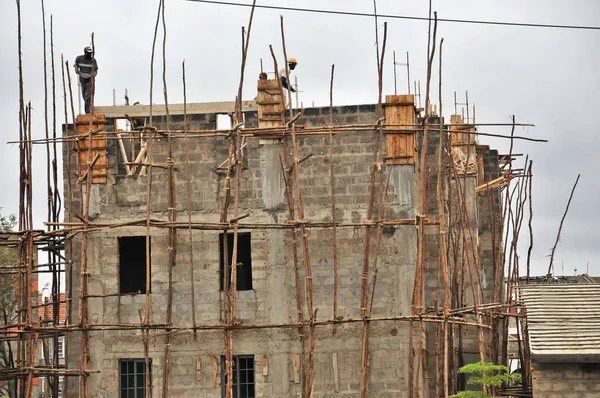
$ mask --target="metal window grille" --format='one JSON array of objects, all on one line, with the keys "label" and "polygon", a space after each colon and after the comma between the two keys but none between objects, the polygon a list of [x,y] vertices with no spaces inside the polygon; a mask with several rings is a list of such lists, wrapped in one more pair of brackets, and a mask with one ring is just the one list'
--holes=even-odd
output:
[{"label": "metal window grille", "polygon": [[[146,368],[144,359],[121,359],[119,362],[120,383],[119,388],[121,398],[145,398],[145,394],[146,388],[145,389]],[[151,362],[150,360],[149,366],[150,384],[152,382]]]},{"label": "metal window grille", "polygon": [[[255,382],[254,359],[254,355],[234,355],[233,358],[232,374],[233,378],[233,398],[255,398]],[[225,356],[221,356],[222,397],[226,397],[226,387]]]},{"label": "metal window grille", "polygon": [[65,338],[66,337],[62,336],[58,338],[58,355],[61,359],[65,357],[64,348],[64,340]]}]

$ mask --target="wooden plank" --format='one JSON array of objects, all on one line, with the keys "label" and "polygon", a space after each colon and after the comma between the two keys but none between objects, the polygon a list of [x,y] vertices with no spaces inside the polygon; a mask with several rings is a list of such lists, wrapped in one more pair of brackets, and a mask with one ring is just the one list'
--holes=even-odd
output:
[{"label": "wooden plank", "polygon": [[[145,163],[141,161],[146,159],[146,156],[147,146],[144,141],[143,143],[142,141],[140,151],[134,160],[133,163]],[[136,171],[138,166],[136,165],[132,165],[134,166],[131,166],[130,174],[128,175],[134,175]],[[142,166],[142,169],[146,167]]]},{"label": "wooden plank", "polygon": [[118,140],[118,142],[121,154],[123,158],[124,166],[127,175],[131,175],[131,170],[129,165],[127,163],[129,162],[127,154],[124,145],[121,132],[117,134]]},{"label": "wooden plank", "polygon": [[470,132],[475,131],[475,125],[463,125],[464,121],[461,115],[451,115],[451,123],[450,127],[452,138],[452,144],[466,144],[470,145],[472,144],[476,144],[476,136],[473,134],[465,134],[461,131]]},{"label": "wooden plank", "polygon": [[[137,105],[135,106],[95,106],[95,111],[99,114],[103,114],[109,118],[125,118],[126,114],[132,117],[148,117],[150,112],[150,105]],[[233,113],[235,109],[235,101],[225,101],[225,102],[191,103],[187,103],[187,114],[229,113]],[[184,110],[183,104],[169,104],[169,115],[184,115]],[[242,101],[242,111],[257,111],[257,106],[256,101],[250,100]],[[161,116],[166,115],[165,105],[153,105],[152,110],[154,116]]]},{"label": "wooden plank", "polygon": [[94,184],[104,184],[107,180],[107,155],[106,151],[107,145],[106,133],[100,132],[93,135],[93,139],[90,144],[88,139],[90,128],[90,121],[92,122],[91,129],[92,131],[105,128],[106,120],[105,115],[101,114],[85,115],[79,115],[76,119],[77,132],[81,139],[77,141],[76,150],[79,163],[82,165],[79,177],[83,177],[87,171],[87,164],[98,155],[98,159],[92,171],[92,178],[91,182]]},{"label": "wooden plank", "polygon": [[476,187],[476,193],[480,193],[486,191],[490,189],[493,189],[501,187],[507,184],[508,182],[504,176],[500,177],[480,185]]},{"label": "wooden plank", "polygon": [[76,119],[76,125],[80,126],[89,126],[90,119],[92,122],[92,124],[106,124],[106,119],[105,115],[100,113],[95,113],[97,114],[82,114],[77,116]]},{"label": "wooden plank", "polygon": [[[101,133],[93,136],[94,138],[92,141],[91,146],[92,150],[101,149],[106,149],[107,145],[106,135]],[[89,140],[85,137],[79,141],[76,150],[80,152],[86,152],[90,146]],[[87,136],[87,134],[84,135]]]},{"label": "wooden plank", "polygon": [[300,382],[300,355],[296,354],[292,355],[293,375],[293,382],[296,383],[296,384]]},{"label": "wooden plank", "polygon": [[258,105],[258,113],[259,127],[272,127],[283,126],[285,119],[285,105],[282,97],[282,93],[279,86],[280,82],[276,79],[270,80],[259,80],[257,84],[257,89],[258,91],[256,101]]},{"label": "wooden plank", "polygon": [[332,353],[332,365],[333,369],[334,387],[335,392],[339,392],[340,388],[339,383],[338,362],[337,352],[333,352],[335,353]]},{"label": "wooden plank", "polygon": [[386,105],[390,104],[394,105],[405,104],[410,104],[414,105],[414,95],[410,94],[406,94],[408,95],[386,95]]},{"label": "wooden plank", "polygon": [[201,368],[201,359],[202,358],[198,357],[196,359],[196,379],[197,381],[201,381],[201,375],[202,377]]},{"label": "wooden plank", "polygon": [[[386,164],[415,164],[415,133],[406,133],[416,129],[414,126],[399,127],[403,132],[398,132],[390,131],[386,132]],[[415,124],[416,116],[414,104],[414,95],[388,95],[386,98],[386,105],[385,109],[386,119],[386,124],[393,125],[411,125]],[[390,130],[398,130],[398,127],[390,126]]]},{"label": "wooden plank", "polygon": [[268,355],[264,355],[263,357],[262,366],[262,374],[264,377],[268,376]]},{"label": "wooden plank", "polygon": [[212,385],[214,389],[215,388],[219,385],[220,385],[219,371],[219,358],[215,355],[212,359],[213,365],[213,381]]},{"label": "wooden plank", "polygon": [[466,174],[476,173],[478,168],[476,141],[475,135],[462,133],[465,132],[471,132],[475,131],[475,125],[464,125],[464,121],[461,115],[451,115],[450,133],[452,148],[452,158],[459,175],[460,174],[468,173]]},{"label": "wooden plank", "polygon": [[479,153],[477,157],[477,161],[478,185],[484,184],[485,180],[485,168],[484,163],[483,154]]}]

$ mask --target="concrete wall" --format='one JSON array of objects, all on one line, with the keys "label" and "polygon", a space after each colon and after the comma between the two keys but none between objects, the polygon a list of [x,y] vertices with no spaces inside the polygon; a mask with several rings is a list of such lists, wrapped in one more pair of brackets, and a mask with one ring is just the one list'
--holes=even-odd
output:
[{"label": "concrete wall", "polygon": [[594,398],[600,396],[600,364],[596,363],[549,363],[547,364],[534,364],[532,376],[533,380],[533,393],[534,397],[554,398]]},{"label": "concrete wall", "polygon": [[[295,284],[291,232],[283,229],[240,229],[251,234],[253,290],[238,292],[238,319],[245,324],[289,323],[297,320]],[[219,291],[219,254],[218,231],[194,230],[191,235],[184,229],[178,232],[177,264],[173,272],[173,325],[191,328],[193,310],[198,325],[218,325],[223,319],[223,293]],[[226,175],[216,167],[228,157],[228,141],[220,136],[189,139],[189,169],[186,160],[186,144],[184,139],[174,139],[178,220],[187,221],[188,208],[194,222],[218,222]],[[118,236],[145,236],[145,227],[129,226],[91,232],[88,245],[88,293],[92,295],[115,295],[107,298],[89,298],[89,322],[109,324],[138,324],[146,295],[118,295]],[[297,330],[289,328],[242,330],[234,332],[234,354],[253,354],[255,360],[257,397],[298,396],[301,389],[293,358],[302,352]],[[278,142],[267,143],[255,138],[248,138],[247,168],[242,171],[240,190],[240,214],[251,213],[242,223],[285,223],[289,218],[280,163],[283,146]],[[370,176],[376,132],[372,131],[341,132],[333,137],[337,222],[361,222],[366,220]],[[385,227],[379,252],[378,274],[373,311],[375,316],[409,315],[416,258],[416,230],[414,226]],[[334,336],[331,326],[318,327],[315,358],[315,397],[357,397],[360,377],[362,323],[341,324]],[[214,384],[213,358],[224,354],[223,331],[199,331],[195,338],[192,332],[173,334],[169,387],[171,396],[200,397],[217,397],[221,395],[220,376]],[[369,396],[407,397],[408,323],[387,321],[371,323]],[[109,167],[108,184],[92,186],[90,212],[93,222],[107,223],[145,219],[147,176],[129,177],[120,175],[117,143],[109,139],[107,151]],[[102,370],[89,376],[90,397],[118,397],[118,359],[123,358],[144,358],[141,331],[90,331],[90,369]],[[329,181],[329,136],[313,135],[298,138],[299,155],[314,154],[300,166],[302,194],[305,207],[305,219],[317,222],[331,221],[331,197]],[[360,283],[365,228],[350,227],[338,229],[339,261],[339,316],[345,319],[360,317]],[[318,320],[332,319],[333,315],[333,244],[330,228],[309,228],[308,237],[314,284],[314,305]],[[166,323],[168,280],[168,230],[152,228],[151,323]],[[416,166],[393,166],[385,211],[386,217],[393,219],[414,217]],[[168,175],[166,170],[155,168],[152,175],[151,218],[168,220]],[[374,123],[376,119],[375,105],[334,107],[334,124]],[[152,359],[153,393],[159,395],[162,388],[164,363],[164,336],[150,341],[149,352]],[[300,123],[310,126],[327,125],[329,108],[306,108]],[[77,320],[80,251],[76,240],[73,254],[73,320]],[[215,129],[215,114],[191,115],[188,127],[192,129]],[[154,163],[167,162],[167,141],[160,138],[153,140],[151,158]],[[69,336],[69,367],[78,366],[79,344],[77,333]],[[389,168],[384,164],[377,175],[376,216]],[[299,244],[301,292],[305,292],[302,248]],[[183,128],[182,116],[174,116],[169,128]],[[247,112],[247,126],[256,125],[256,113]],[[69,395],[77,394],[76,379],[71,378]],[[78,214],[79,195],[75,189],[73,205]],[[377,236],[375,228],[371,239],[374,257]],[[196,358],[202,363],[199,381],[196,372]],[[190,179],[192,202],[188,203],[188,175]],[[196,305],[193,309],[190,298],[193,284]],[[337,358],[337,380],[333,359]],[[287,148],[291,151],[291,141],[287,139]],[[71,164],[75,170],[75,159],[72,155]]]},{"label": "concrete wall", "polygon": [[[237,292],[237,319],[244,324],[279,324],[297,321],[295,270],[292,248],[294,238],[289,229],[253,229],[241,227],[240,232],[251,232],[253,290]],[[180,229],[178,233],[177,264],[173,271],[173,326],[192,328],[192,311],[198,325],[220,325],[223,319],[224,296],[219,290],[219,231]],[[187,222],[189,210],[193,222],[218,222],[225,184],[225,172],[216,168],[228,158],[229,141],[222,137],[173,138],[178,221]],[[90,232],[88,247],[88,294],[110,296],[88,299],[88,322],[106,324],[138,324],[145,305],[145,294],[119,295],[119,267],[118,236],[145,236],[144,226],[123,226]],[[302,393],[298,368],[293,365],[302,349],[296,328],[270,328],[234,331],[234,355],[254,355],[257,397],[295,397]],[[390,226],[383,229],[381,244],[376,254],[377,228],[372,229],[371,259],[378,255],[378,272],[373,309],[373,317],[410,315],[418,237],[416,226]],[[285,187],[280,161],[284,154],[283,142],[250,137],[240,187],[240,214],[250,213],[241,223],[285,223],[290,217],[285,198]],[[223,330],[198,331],[196,335],[189,331],[172,334],[169,385],[170,396],[190,397],[221,397],[220,370],[213,366],[224,353]],[[357,223],[366,221],[376,131],[343,131],[333,136],[336,207],[336,218],[339,223]],[[358,397],[360,375],[362,323],[340,324],[335,335],[330,325],[317,327],[314,397]],[[369,397],[408,397],[409,326],[407,321],[370,322]],[[91,187],[90,219],[95,223],[131,222],[146,219],[147,176],[125,176],[115,140],[107,141],[108,183]],[[144,358],[144,349],[141,331],[90,331],[90,369],[101,370],[88,376],[91,397],[117,397],[119,389],[118,364],[121,358]],[[299,136],[298,143],[299,157],[313,153],[299,168],[306,221],[331,222],[329,135]],[[376,176],[375,220],[382,209],[387,219],[415,218],[418,195],[420,138],[417,134],[417,165],[382,165]],[[339,266],[338,316],[343,319],[360,318],[360,293],[365,227],[338,228]],[[312,267],[316,320],[333,319],[333,240],[330,228],[308,228],[309,251]],[[166,323],[169,253],[167,229],[151,228],[152,265],[150,323]],[[419,326],[413,329],[414,366],[422,396],[433,396],[436,382],[436,326],[425,325],[422,363],[417,360]],[[426,306],[442,305],[443,289],[439,265],[438,226],[426,228]],[[490,230],[498,226],[480,221],[490,212],[474,194],[477,176],[467,178],[467,204],[470,220],[467,228],[481,244],[481,253],[490,252]],[[167,221],[169,213],[168,170],[153,168],[150,201],[151,219]],[[428,216],[438,217],[435,190],[438,174],[436,162],[439,134],[433,131],[427,146]],[[372,124],[377,120],[375,105],[333,107],[334,124]],[[152,359],[153,394],[160,395],[163,383],[165,337],[161,335],[149,341],[149,354]],[[73,305],[70,324],[78,322],[81,251],[80,235],[76,236],[70,257],[74,260],[71,278]],[[309,127],[329,124],[329,108],[305,108],[299,123]],[[80,333],[69,333],[67,348],[70,369],[80,366]],[[216,114],[189,115],[188,128],[194,130],[215,129]],[[168,147],[164,137],[153,140],[150,160],[155,163],[167,163]],[[477,338],[473,329],[462,328],[465,334],[463,352],[469,358],[477,353]],[[304,253],[298,243],[299,275],[306,319]],[[497,169],[497,156],[490,155],[486,164],[487,181]],[[481,259],[488,281],[495,272],[488,253]],[[245,112],[247,128],[257,126],[257,112]],[[170,129],[183,129],[183,117],[175,114],[170,121]],[[79,214],[80,193],[73,188],[73,214]],[[69,396],[77,395],[77,378],[69,379]],[[391,182],[382,207],[381,199],[388,174]],[[163,116],[153,120],[159,128],[166,126]],[[71,168],[76,170],[75,155],[70,156]],[[291,139],[285,138],[286,150],[291,151]],[[385,139],[381,140],[380,153],[384,153]],[[465,296],[463,306],[473,301]],[[192,288],[196,303],[192,307]],[[489,302],[489,291],[483,297]]]}]

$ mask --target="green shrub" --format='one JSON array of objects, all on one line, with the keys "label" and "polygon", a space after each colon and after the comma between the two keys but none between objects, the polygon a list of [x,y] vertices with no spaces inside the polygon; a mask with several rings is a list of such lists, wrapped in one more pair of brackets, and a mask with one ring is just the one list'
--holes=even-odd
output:
[{"label": "green shrub", "polygon": [[[459,369],[459,373],[474,375],[468,379],[467,384],[472,385],[477,384],[488,387],[501,387],[511,382],[521,382],[521,374],[509,374],[507,366],[499,365],[489,362],[480,362],[468,364]],[[452,397],[463,398],[483,398],[490,397],[489,395],[481,391],[461,391]]]}]

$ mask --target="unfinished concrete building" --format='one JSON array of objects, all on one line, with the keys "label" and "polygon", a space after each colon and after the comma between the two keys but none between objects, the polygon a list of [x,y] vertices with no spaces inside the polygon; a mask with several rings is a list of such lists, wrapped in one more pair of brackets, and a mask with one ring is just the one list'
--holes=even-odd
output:
[{"label": "unfinished concrete building", "polygon": [[[507,364],[507,333],[511,291],[519,276],[517,240],[523,214],[532,168],[513,169],[513,153],[500,155],[474,138],[483,135],[474,117],[454,115],[446,121],[432,109],[430,96],[431,74],[437,40],[435,26],[429,38],[425,108],[415,105],[415,94],[383,96],[383,63],[387,31],[385,23],[381,54],[377,38],[378,103],[346,106],[331,106],[299,109],[287,107],[274,53],[275,80],[258,80],[256,101],[241,101],[253,10],[243,42],[242,71],[236,102],[168,105],[165,77],[163,106],[92,107],[92,114],[76,116],[68,68],[63,70],[64,123],[62,136],[32,139],[31,104],[26,105],[21,72],[19,102],[20,201],[18,230],[0,245],[18,248],[17,264],[0,265],[1,274],[15,275],[15,309],[0,328],[0,351],[6,346],[8,359],[0,370],[0,388],[9,385],[9,396],[28,398],[34,394],[36,379],[44,378],[44,396],[101,397],[444,397],[467,388],[460,366],[481,360]],[[47,153],[48,220],[43,231],[33,226],[32,152],[35,143],[44,145]],[[39,271],[52,274],[51,299],[42,305],[32,284]],[[531,365],[525,359],[520,396],[525,396],[531,385]],[[38,249],[49,253],[46,265],[35,261]],[[19,52],[21,41],[20,4],[17,0]],[[64,181],[57,174],[62,150]],[[39,360],[46,343],[54,352]],[[519,352],[528,335],[520,329]],[[514,141],[514,117],[511,135],[491,134]],[[42,315],[51,304],[53,320]],[[281,32],[285,60],[286,54],[282,17]],[[58,351],[67,351],[63,362]]]},{"label": "unfinished concrete building", "polygon": [[[90,326],[67,336],[68,367],[100,371],[69,379],[69,397],[84,388],[90,396],[144,396],[148,387],[153,395],[225,397],[228,371],[233,379],[233,397],[358,396],[404,397],[443,395],[444,376],[454,390],[462,383],[455,371],[461,364],[478,361],[482,350],[499,358],[502,340],[492,320],[476,305],[501,301],[502,268],[495,266],[500,248],[499,176],[498,153],[475,143],[474,126],[454,116],[450,125],[430,116],[427,142],[423,142],[423,121],[411,95],[388,96],[378,115],[378,105],[306,108],[291,116],[282,109],[281,89],[276,80],[259,81],[258,101],[243,103],[244,126],[216,126],[222,115],[233,115],[234,103],[179,105],[155,108],[151,125],[147,107],[97,107],[95,115],[78,117],[79,136],[65,130],[70,144],[64,147],[66,191],[68,219],[85,218],[89,233],[73,237],[70,277],[70,323]],[[449,291],[446,320],[448,353],[443,361],[444,299],[444,274]],[[440,218],[449,232],[445,247],[440,248]],[[448,273],[440,262],[440,250],[448,253]],[[88,178],[81,191],[76,189],[80,177]],[[233,365],[229,371],[226,365],[228,351]],[[426,188],[425,209],[419,203]],[[453,373],[444,375],[443,362]]]}]

